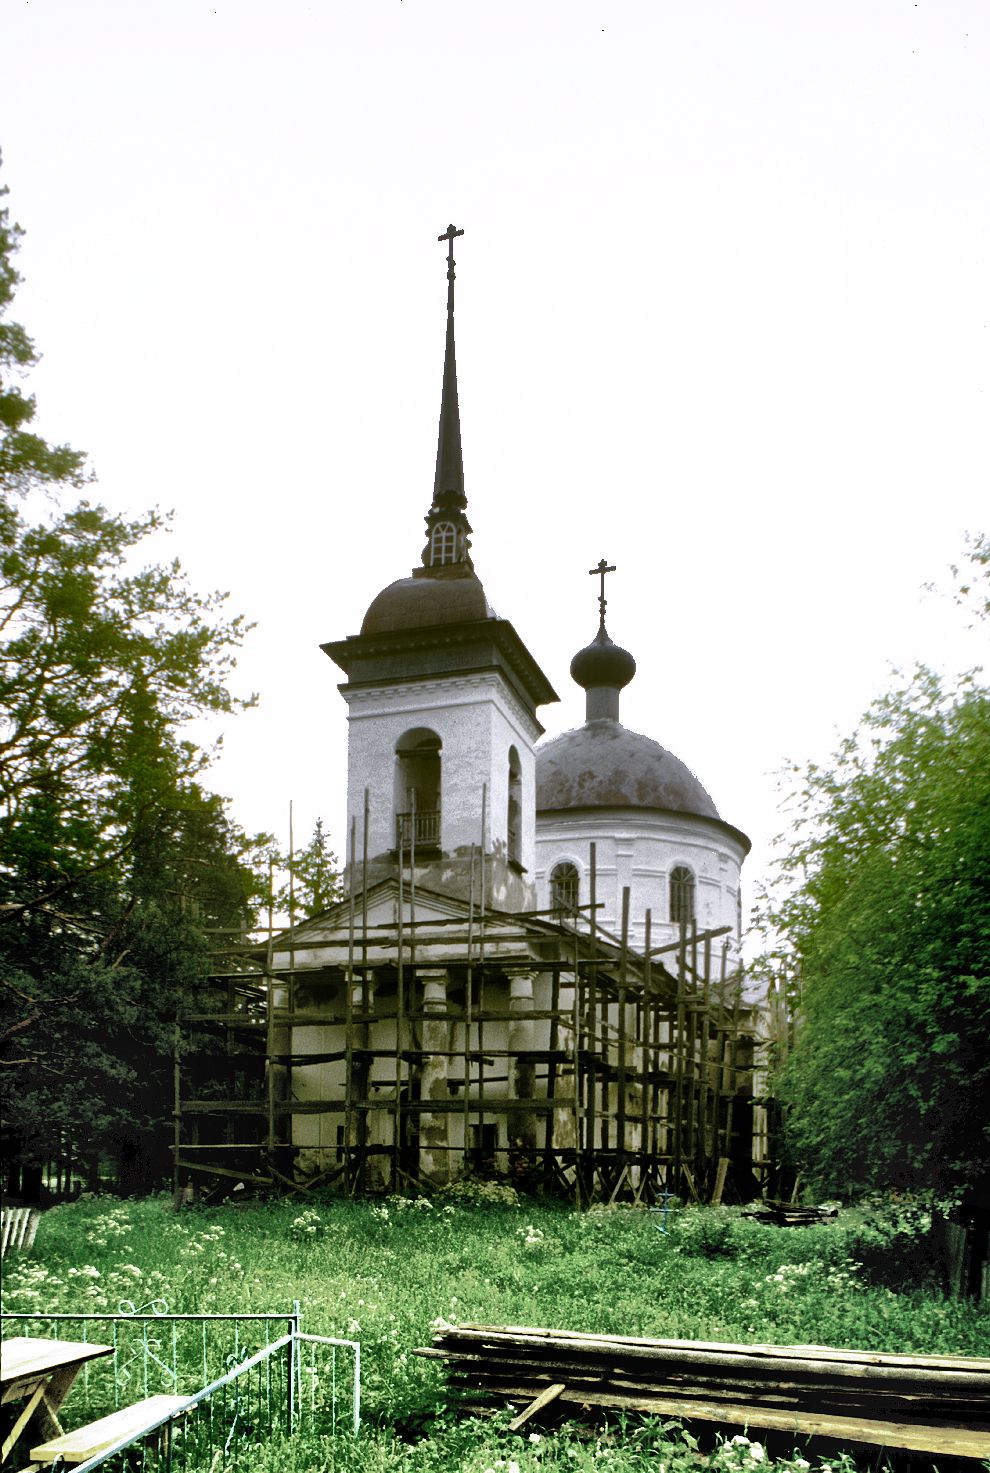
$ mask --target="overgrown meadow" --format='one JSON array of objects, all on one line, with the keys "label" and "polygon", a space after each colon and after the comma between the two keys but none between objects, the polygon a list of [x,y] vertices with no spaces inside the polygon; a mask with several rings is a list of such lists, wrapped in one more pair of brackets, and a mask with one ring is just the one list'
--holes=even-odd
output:
[{"label": "overgrown meadow", "polygon": [[484,1420],[459,1418],[447,1399],[440,1367],[411,1353],[429,1344],[437,1320],[516,1324],[604,1332],[736,1341],[827,1344],[885,1351],[990,1355],[990,1307],[944,1299],[927,1252],[923,1218],[907,1208],[862,1209],[814,1227],[785,1229],[756,1224],[731,1209],[683,1209],[671,1214],[666,1233],[659,1214],[619,1206],[585,1211],[515,1200],[510,1188],[493,1187],[427,1200],[273,1202],[174,1212],[167,1198],[119,1203],[103,1198],[56,1208],[44,1214],[33,1253],[5,1264],[4,1307],[7,1311],[109,1310],[164,1301],[171,1312],[286,1311],[301,1300],[304,1330],[362,1342],[364,1428],[356,1442],[313,1433],[252,1451],[250,1465],[276,1473],[324,1469],[530,1473],[559,1469],[665,1473],[698,1468],[730,1470],[869,1467],[870,1463],[765,1445],[733,1430],[698,1447],[691,1434],[660,1419],[510,1436],[507,1414]]}]

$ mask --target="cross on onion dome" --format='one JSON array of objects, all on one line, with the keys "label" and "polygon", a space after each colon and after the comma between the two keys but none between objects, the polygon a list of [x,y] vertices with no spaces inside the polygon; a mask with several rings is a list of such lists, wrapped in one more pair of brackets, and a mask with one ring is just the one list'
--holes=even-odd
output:
[{"label": "cross on onion dome", "polygon": [[601,626],[604,630],[605,618],[605,613],[607,605],[605,595],[605,578],[606,574],[617,571],[615,565],[608,565],[606,559],[602,558],[597,566],[589,571],[589,576],[600,576],[600,582],[599,606]]}]

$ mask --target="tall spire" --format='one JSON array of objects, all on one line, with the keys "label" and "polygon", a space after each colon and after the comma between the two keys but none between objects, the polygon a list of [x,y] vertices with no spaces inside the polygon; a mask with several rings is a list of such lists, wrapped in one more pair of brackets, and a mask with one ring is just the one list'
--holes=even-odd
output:
[{"label": "tall spire", "polygon": [[454,328],[454,300],[455,262],[453,254],[453,240],[465,233],[451,224],[437,239],[448,244],[447,265],[447,321],[442,394],[433,500],[427,517],[428,541],[423,553],[423,568],[434,574],[446,568],[455,573],[472,569],[468,539],[471,529],[465,514],[466,505],[457,385]]},{"label": "tall spire", "polygon": [[451,224],[438,240],[448,242],[447,270],[448,287],[446,337],[442,395],[434,492],[434,504],[446,508],[462,508],[466,506],[456,373],[454,324],[454,299],[455,263],[453,255],[453,240],[465,233]]}]

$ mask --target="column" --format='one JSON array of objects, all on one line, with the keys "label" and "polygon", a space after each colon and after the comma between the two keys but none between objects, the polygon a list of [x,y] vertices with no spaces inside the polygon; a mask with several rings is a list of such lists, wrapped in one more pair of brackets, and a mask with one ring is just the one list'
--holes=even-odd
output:
[{"label": "column", "polygon": [[508,1048],[510,1052],[509,1067],[509,1086],[514,1107],[510,1109],[507,1117],[510,1169],[522,1178],[535,1168],[537,1144],[536,1117],[529,1103],[534,1099],[535,1063],[533,1056],[535,1023],[532,1017],[534,1006],[534,979],[532,973],[520,972],[512,976],[509,987],[509,1003]]},{"label": "column", "polygon": [[[447,1015],[447,991],[448,975],[446,969],[428,969],[417,972],[423,985],[422,1062],[420,1072],[420,1096],[422,1108],[420,1119],[420,1172],[424,1182],[442,1182],[449,1179],[451,1157],[447,1148],[449,1140],[448,1129],[450,1095],[448,1081],[448,1054],[450,1033]],[[436,1102],[442,1108],[434,1113],[429,1108],[430,1102]]]}]

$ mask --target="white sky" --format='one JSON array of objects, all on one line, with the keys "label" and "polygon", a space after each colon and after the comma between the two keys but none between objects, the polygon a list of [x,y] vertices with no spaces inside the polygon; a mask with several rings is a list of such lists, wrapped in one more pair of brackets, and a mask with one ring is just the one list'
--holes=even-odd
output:
[{"label": "white sky", "polygon": [[0,0],[0,132],[12,212],[25,228],[17,312],[45,357],[33,377],[43,432],[87,451],[112,509],[175,508],[174,533],[157,556],[178,555],[198,587],[230,589],[232,608],[258,621],[240,662],[241,688],[260,692],[261,708],[230,723],[214,781],[245,826],[286,832],[290,797],[299,841],[320,813],[344,849],[346,713],[320,642],[355,632],[374,593],[418,563],[432,488],[443,349],[445,225],[458,224],[458,362],[466,479],[477,569],[498,612],[511,619],[563,698],[542,715],[551,734],[584,719],[567,664],[596,630],[594,562],[611,560],[608,629],[639,661],[621,715],[686,760],[726,818],[751,835],[750,894],[780,825],[772,775],[786,758],[822,760],[887,681],[890,663],[962,667],[982,653],[951,604],[920,592],[961,556],[964,530],[988,526],[990,452],[990,10],[983,0],[577,0],[477,3],[430,0]]}]

